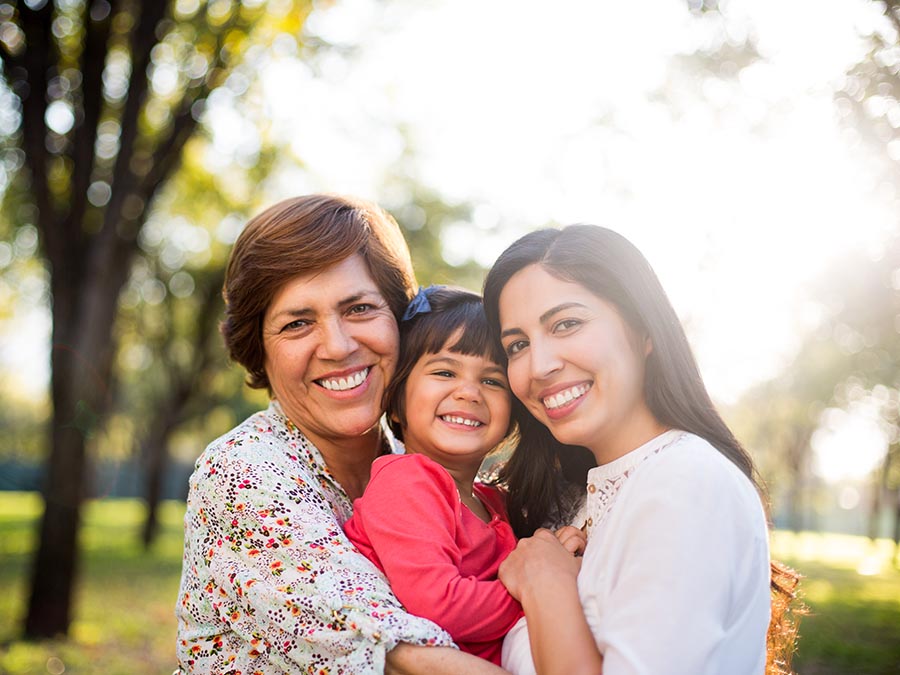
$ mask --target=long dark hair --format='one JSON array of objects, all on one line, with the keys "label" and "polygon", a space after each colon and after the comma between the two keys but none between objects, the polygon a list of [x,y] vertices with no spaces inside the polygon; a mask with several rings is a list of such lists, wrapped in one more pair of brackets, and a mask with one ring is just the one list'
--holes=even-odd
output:
[{"label": "long dark hair", "polygon": [[[759,490],[760,485],[751,459],[718,414],[704,385],[680,321],[650,265],[634,245],[613,230],[591,225],[575,225],[560,229],[542,229],[523,236],[504,251],[488,273],[484,288],[484,308],[495,337],[500,336],[499,296],[511,277],[527,266],[538,264],[548,273],[564,281],[576,283],[615,306],[628,326],[637,334],[649,338],[653,347],[646,360],[643,393],[648,408],[660,424],[690,432],[707,440],[738,467]],[[563,445],[516,400],[512,410],[521,432],[519,444],[498,478],[507,487],[510,518],[518,536],[529,536],[535,529],[565,514],[572,492],[582,493],[593,458],[586,455],[586,449]]]}]

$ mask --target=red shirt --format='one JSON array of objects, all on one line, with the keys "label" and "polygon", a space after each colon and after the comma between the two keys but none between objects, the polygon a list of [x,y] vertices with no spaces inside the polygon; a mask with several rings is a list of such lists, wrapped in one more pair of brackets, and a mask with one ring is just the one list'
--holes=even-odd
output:
[{"label": "red shirt", "polygon": [[410,613],[430,619],[448,631],[462,650],[499,664],[503,637],[522,615],[522,609],[496,577],[499,564],[515,548],[516,539],[508,523],[502,497],[495,489],[476,483],[475,491],[492,516],[489,523],[484,522],[462,504],[454,480],[442,466],[421,454],[380,456],[373,464],[370,481],[363,496],[354,502],[354,515],[344,524],[345,532],[358,549],[384,572],[395,594]]}]

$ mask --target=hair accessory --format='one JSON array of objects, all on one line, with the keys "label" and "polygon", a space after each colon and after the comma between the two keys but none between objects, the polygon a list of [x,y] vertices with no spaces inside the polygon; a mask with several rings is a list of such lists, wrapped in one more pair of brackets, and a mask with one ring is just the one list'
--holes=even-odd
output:
[{"label": "hair accessory", "polygon": [[400,321],[409,321],[417,315],[431,312],[432,310],[428,297],[432,293],[442,286],[432,285],[424,288],[420,287],[415,297],[411,300]]}]

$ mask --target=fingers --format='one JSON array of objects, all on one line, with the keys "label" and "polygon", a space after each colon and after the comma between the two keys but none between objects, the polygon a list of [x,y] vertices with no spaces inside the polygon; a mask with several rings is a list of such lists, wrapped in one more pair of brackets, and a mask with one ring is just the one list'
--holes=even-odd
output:
[{"label": "fingers", "polygon": [[556,531],[555,537],[571,555],[578,556],[584,553],[586,545],[586,536],[583,531],[572,526],[565,526]]}]

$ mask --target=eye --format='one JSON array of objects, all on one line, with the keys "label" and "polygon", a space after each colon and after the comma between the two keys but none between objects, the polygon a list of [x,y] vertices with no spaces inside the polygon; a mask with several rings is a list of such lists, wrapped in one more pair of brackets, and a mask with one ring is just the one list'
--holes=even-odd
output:
[{"label": "eye", "polygon": [[298,319],[284,325],[281,330],[282,332],[300,330],[305,328],[312,324],[311,322],[305,319]]},{"label": "eye", "polygon": [[483,378],[482,383],[488,386],[496,387],[506,389],[507,385],[505,381],[501,379],[497,378]]},{"label": "eye", "polygon": [[579,319],[564,319],[557,322],[553,327],[553,332],[556,333],[565,332],[577,327],[582,323]]},{"label": "eye", "polygon": [[376,308],[374,305],[369,303],[360,303],[351,306],[348,311],[348,314],[355,315],[362,315]]},{"label": "eye", "polygon": [[432,371],[432,375],[443,378],[451,378],[456,375],[452,371],[444,369],[440,370]]},{"label": "eye", "polygon": [[509,343],[505,348],[506,353],[508,357],[510,357],[518,353],[528,345],[528,340],[516,340]]}]

